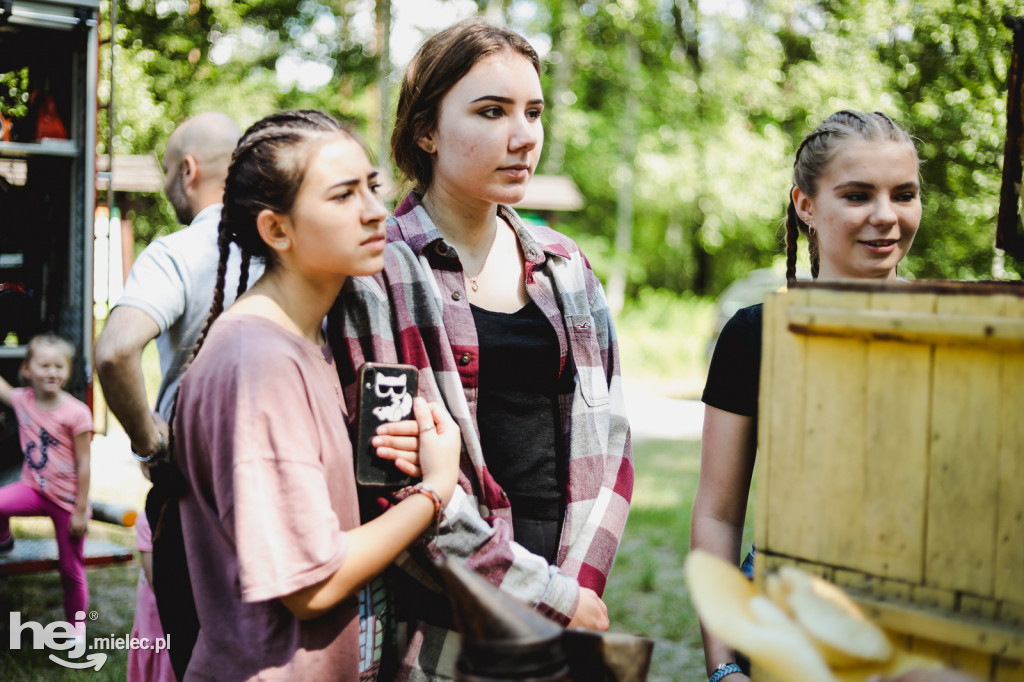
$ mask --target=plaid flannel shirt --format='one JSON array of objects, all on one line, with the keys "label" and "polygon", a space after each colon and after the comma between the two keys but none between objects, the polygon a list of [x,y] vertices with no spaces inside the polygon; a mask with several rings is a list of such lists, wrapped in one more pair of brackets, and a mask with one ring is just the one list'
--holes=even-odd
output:
[{"label": "plaid flannel shirt", "polygon": [[[438,536],[403,554],[396,564],[428,591],[443,592],[431,575],[429,557],[438,553],[461,560],[485,578],[565,626],[577,609],[580,585],[602,595],[627,518],[634,480],[630,434],[622,392],[617,344],[610,312],[600,282],[573,240],[545,227],[527,227],[510,207],[499,206],[499,214],[512,225],[524,255],[527,293],[552,323],[561,349],[561,369],[575,370],[574,392],[558,397],[568,462],[565,517],[555,566],[514,542],[509,499],[487,470],[476,424],[479,372],[477,334],[456,250],[446,243],[415,195],[411,193],[388,221],[384,271],[375,277],[349,278],[327,322],[351,417],[356,413],[356,371],[365,362],[403,362],[420,368],[420,394],[428,400],[442,399],[462,431],[463,451],[459,483],[446,510],[447,520]],[[459,644],[457,633],[415,619],[407,625],[399,679],[451,679]]]}]

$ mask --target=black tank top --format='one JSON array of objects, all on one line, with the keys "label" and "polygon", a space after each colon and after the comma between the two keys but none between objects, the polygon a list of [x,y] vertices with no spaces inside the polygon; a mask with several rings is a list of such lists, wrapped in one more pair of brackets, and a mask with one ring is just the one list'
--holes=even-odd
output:
[{"label": "black tank top", "polygon": [[[558,404],[559,392],[568,392],[566,384],[572,382],[572,373],[567,371],[564,378],[559,377],[560,351],[554,328],[533,301],[515,313],[499,313],[471,306],[478,335],[480,371],[477,417],[483,453],[489,472],[509,497],[518,542],[553,562],[564,511],[565,459]],[[537,523],[550,524],[546,530],[537,531]],[[542,546],[530,547],[530,542],[539,542]]]}]

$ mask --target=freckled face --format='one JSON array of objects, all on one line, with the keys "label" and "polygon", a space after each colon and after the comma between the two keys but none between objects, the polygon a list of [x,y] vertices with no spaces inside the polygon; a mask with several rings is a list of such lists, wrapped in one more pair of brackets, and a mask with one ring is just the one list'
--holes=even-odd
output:
[{"label": "freckled face", "polygon": [[543,128],[541,119],[544,103],[538,74],[529,60],[517,52],[505,49],[481,59],[441,100],[436,128],[418,142],[433,157],[433,179],[428,192],[445,193],[469,204],[484,205],[499,203],[514,204],[523,198],[528,183],[536,168],[543,146]]},{"label": "freckled face", "polygon": [[853,278],[895,278],[897,265],[909,251],[919,226],[922,212],[916,157],[910,145],[895,141],[875,142],[852,140],[843,144],[836,153],[819,182],[817,196],[810,198],[797,187],[792,197],[800,215],[810,217],[818,235],[820,263],[819,279]]}]

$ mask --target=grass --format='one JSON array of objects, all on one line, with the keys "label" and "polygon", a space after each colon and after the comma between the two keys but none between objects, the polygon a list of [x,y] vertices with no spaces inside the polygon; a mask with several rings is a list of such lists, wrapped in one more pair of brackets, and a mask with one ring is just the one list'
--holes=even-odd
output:
[{"label": "grass", "polygon": [[[633,443],[636,479],[629,519],[605,595],[613,630],[641,635],[654,640],[655,644],[649,682],[705,682],[706,678],[699,625],[684,581],[682,567],[688,551],[691,510],[699,476],[700,441],[639,440]],[[753,533],[752,516],[748,513],[744,545],[749,547]]]}]

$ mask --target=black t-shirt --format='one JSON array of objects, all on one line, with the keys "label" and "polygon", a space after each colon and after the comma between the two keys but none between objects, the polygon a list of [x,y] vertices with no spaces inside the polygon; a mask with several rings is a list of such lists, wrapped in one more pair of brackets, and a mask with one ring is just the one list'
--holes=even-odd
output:
[{"label": "black t-shirt", "polygon": [[759,378],[762,344],[762,303],[738,310],[724,327],[715,346],[702,399],[705,404],[732,413],[757,418],[758,408]]}]

